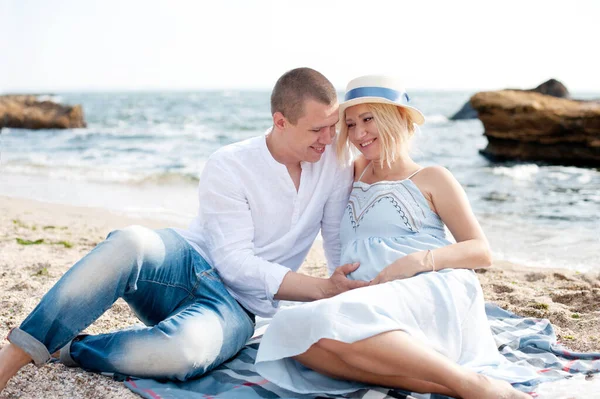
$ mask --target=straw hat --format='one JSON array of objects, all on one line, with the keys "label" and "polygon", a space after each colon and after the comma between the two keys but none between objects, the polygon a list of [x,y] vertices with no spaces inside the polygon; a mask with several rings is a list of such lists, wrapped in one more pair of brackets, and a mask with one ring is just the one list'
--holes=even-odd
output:
[{"label": "straw hat", "polygon": [[367,75],[353,79],[348,83],[344,100],[340,105],[340,114],[343,119],[346,108],[356,105],[366,103],[381,103],[394,105],[404,108],[410,113],[415,123],[422,125],[425,119],[422,113],[416,108],[409,105],[410,99],[403,85],[396,79],[392,77],[383,75]]}]

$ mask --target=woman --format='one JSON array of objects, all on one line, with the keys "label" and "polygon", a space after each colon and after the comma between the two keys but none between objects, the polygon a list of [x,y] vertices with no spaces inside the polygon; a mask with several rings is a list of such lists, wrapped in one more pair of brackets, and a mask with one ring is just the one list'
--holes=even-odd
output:
[{"label": "woman", "polygon": [[[519,383],[536,377],[534,370],[506,362],[496,348],[485,314],[483,294],[473,269],[490,266],[491,256],[487,240],[472,211],[464,191],[449,171],[437,166],[423,168],[412,160],[409,154],[409,142],[414,132],[414,125],[425,122],[421,112],[407,104],[409,99],[403,88],[391,78],[383,76],[364,76],[351,81],[347,88],[346,101],[340,105],[341,127],[337,145],[341,161],[347,160],[350,142],[361,153],[354,165],[356,179],[341,227],[342,263],[360,262],[360,268],[351,275],[354,279],[371,281],[370,286],[312,303],[282,310],[273,319],[263,338],[256,360],[257,371],[265,378],[289,390],[305,393],[345,393],[364,387],[368,384],[400,388],[416,392],[430,392],[465,398],[529,398],[508,383],[489,376]],[[444,225],[448,227],[457,243],[446,240]]]}]

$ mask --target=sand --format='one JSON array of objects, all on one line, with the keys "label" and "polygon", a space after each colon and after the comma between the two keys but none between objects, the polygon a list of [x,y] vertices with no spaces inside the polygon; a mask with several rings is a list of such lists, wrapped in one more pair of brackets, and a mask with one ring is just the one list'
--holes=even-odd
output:
[{"label": "sand", "polygon": [[[172,227],[168,222],[127,217],[104,210],[51,204],[15,198],[0,197],[0,338],[0,346],[8,342],[4,339],[10,329],[18,325],[35,306],[44,294],[70,266],[88,252],[112,230],[134,224],[155,228]],[[549,318],[554,325],[560,341],[570,349],[582,351],[600,351],[600,273],[585,274],[561,269],[539,269],[497,261],[494,266],[478,274],[487,299],[519,315]],[[86,372],[78,368],[70,369],[60,364],[52,364],[39,368],[29,365],[10,381],[0,397],[11,398],[139,398],[120,383],[104,376]],[[137,322],[127,305],[119,300],[107,313],[85,331],[92,333],[98,333],[120,328]],[[300,271],[315,276],[326,276],[325,262],[321,247],[314,246]],[[570,395],[565,397],[591,397]]]}]

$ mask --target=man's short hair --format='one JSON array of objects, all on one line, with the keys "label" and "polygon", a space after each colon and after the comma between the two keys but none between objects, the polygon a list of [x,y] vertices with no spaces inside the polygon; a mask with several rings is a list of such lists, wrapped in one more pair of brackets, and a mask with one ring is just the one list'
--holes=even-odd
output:
[{"label": "man's short hair", "polygon": [[281,112],[287,120],[293,124],[297,123],[298,119],[304,115],[304,101],[307,99],[312,99],[324,104],[329,105],[337,102],[337,94],[335,89],[330,81],[325,76],[313,69],[304,67],[291,70],[280,77],[276,83],[271,95],[271,113]]}]

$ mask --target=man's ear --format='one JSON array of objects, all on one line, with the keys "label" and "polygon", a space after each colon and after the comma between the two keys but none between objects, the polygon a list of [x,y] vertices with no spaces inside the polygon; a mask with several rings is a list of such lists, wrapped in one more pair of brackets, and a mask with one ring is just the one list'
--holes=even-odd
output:
[{"label": "man's ear", "polygon": [[288,122],[284,115],[280,112],[278,111],[273,114],[273,123],[275,127],[281,130],[284,130],[287,126]]}]

